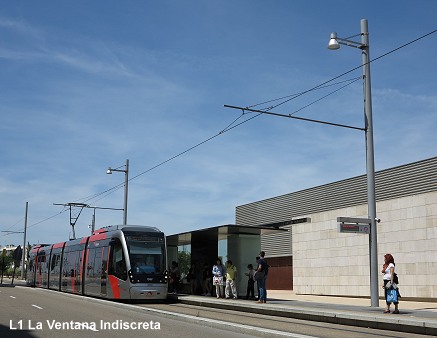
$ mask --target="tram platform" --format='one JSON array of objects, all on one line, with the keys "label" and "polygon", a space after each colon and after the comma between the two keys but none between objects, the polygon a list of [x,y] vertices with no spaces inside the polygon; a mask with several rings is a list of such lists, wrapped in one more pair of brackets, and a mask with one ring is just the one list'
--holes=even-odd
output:
[{"label": "tram platform", "polygon": [[284,317],[362,327],[437,336],[437,302],[400,301],[399,306],[400,314],[384,314],[385,304],[383,300],[379,300],[379,307],[370,307],[370,299],[362,298],[337,297],[306,295],[298,295],[291,291],[268,290],[267,302],[260,304],[253,300],[237,299],[219,299],[215,297],[188,295],[170,295],[181,303],[207,307],[241,311],[257,314]]}]

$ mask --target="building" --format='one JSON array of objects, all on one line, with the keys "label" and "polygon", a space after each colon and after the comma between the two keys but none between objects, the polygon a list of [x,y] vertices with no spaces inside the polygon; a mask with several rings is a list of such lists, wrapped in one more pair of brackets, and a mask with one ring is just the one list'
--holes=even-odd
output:
[{"label": "building", "polygon": [[[369,235],[359,233],[340,233],[338,229],[337,217],[347,217],[368,218],[366,175],[352,178],[291,193],[243,205],[236,207],[236,225],[269,224],[282,223],[282,227],[290,231],[261,235],[261,250],[265,251],[270,265],[268,287],[272,289],[293,289],[296,293],[305,294],[370,297]],[[377,210],[377,216],[381,221],[377,224],[378,246],[378,260],[382,266],[384,253],[392,253],[395,258],[396,268],[400,281],[400,289],[404,299],[437,299],[437,206],[437,157],[375,172]]]},{"label": "building", "polygon": [[17,247],[16,245],[10,244],[11,245],[0,246],[0,252],[6,251],[5,252],[6,254],[11,255],[12,255],[14,251]]}]

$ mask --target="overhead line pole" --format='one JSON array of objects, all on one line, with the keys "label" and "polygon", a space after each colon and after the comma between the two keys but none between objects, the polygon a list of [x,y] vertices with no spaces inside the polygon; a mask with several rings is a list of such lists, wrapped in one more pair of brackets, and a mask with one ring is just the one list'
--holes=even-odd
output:
[{"label": "overhead line pole", "polygon": [[23,246],[22,266],[21,273],[21,278],[23,281],[25,274],[24,275],[25,268],[25,261],[27,257],[26,252],[26,233],[27,229],[28,213],[28,202],[26,202],[25,211],[24,233]]},{"label": "overhead line pole", "polygon": [[364,128],[340,124],[324,121],[294,116],[290,114],[286,115],[287,114],[282,114],[276,113],[269,111],[259,110],[248,108],[241,107],[237,106],[228,105],[224,105],[225,108],[229,108],[236,109],[244,111],[252,112],[277,116],[295,119],[309,122],[313,122],[322,124],[329,125],[346,128],[364,131],[367,130]]},{"label": "overhead line pole", "polygon": [[371,93],[370,70],[369,41],[368,22],[365,18],[360,21],[361,27],[361,33],[355,36],[361,36],[361,42],[357,42],[347,39],[337,37],[337,33],[333,32],[328,45],[328,49],[335,50],[339,48],[341,44],[360,49],[362,52],[362,60],[364,95],[364,111],[365,127],[361,128],[322,121],[296,117],[296,116],[273,113],[272,112],[241,107],[225,105],[225,107],[247,111],[284,117],[336,126],[353,129],[360,130],[365,132],[366,151],[366,162],[368,213],[370,223],[369,247],[370,285],[371,307],[379,307],[378,269],[377,264],[378,260],[377,253],[377,224],[378,220],[376,216],[375,170],[374,159],[373,125],[372,110],[372,98]]},{"label": "overhead line pole", "polygon": [[[53,205],[58,205],[66,207],[70,207],[70,225],[72,226],[73,232],[73,239],[75,239],[75,232],[74,227],[80,215],[83,208],[92,208],[94,209],[93,222],[92,226],[95,226],[95,209],[116,210],[125,210],[120,208],[116,208],[100,207],[92,206],[82,203],[63,203],[65,204],[59,203],[53,203]],[[78,216],[74,219],[74,223],[73,220],[71,210],[72,207],[80,207],[82,208]]]}]

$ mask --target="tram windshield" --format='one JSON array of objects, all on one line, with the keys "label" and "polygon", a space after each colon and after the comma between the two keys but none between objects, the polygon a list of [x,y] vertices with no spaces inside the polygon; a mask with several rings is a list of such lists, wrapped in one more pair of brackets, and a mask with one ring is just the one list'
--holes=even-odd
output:
[{"label": "tram windshield", "polygon": [[131,268],[132,273],[135,275],[163,274],[166,270],[165,243],[163,234],[126,233],[125,232],[125,237],[128,249]]}]

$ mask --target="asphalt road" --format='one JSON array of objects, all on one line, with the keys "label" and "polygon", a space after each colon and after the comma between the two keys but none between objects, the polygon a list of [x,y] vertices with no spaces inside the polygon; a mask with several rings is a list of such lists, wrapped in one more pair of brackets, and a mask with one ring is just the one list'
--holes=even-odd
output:
[{"label": "asphalt road", "polygon": [[173,317],[139,308],[135,306],[122,304],[85,297],[75,296],[63,293],[46,290],[23,287],[0,287],[0,337],[124,337],[188,337],[192,338],[199,337],[253,337],[253,335],[229,331],[224,324],[222,329],[200,324],[183,317]]}]

